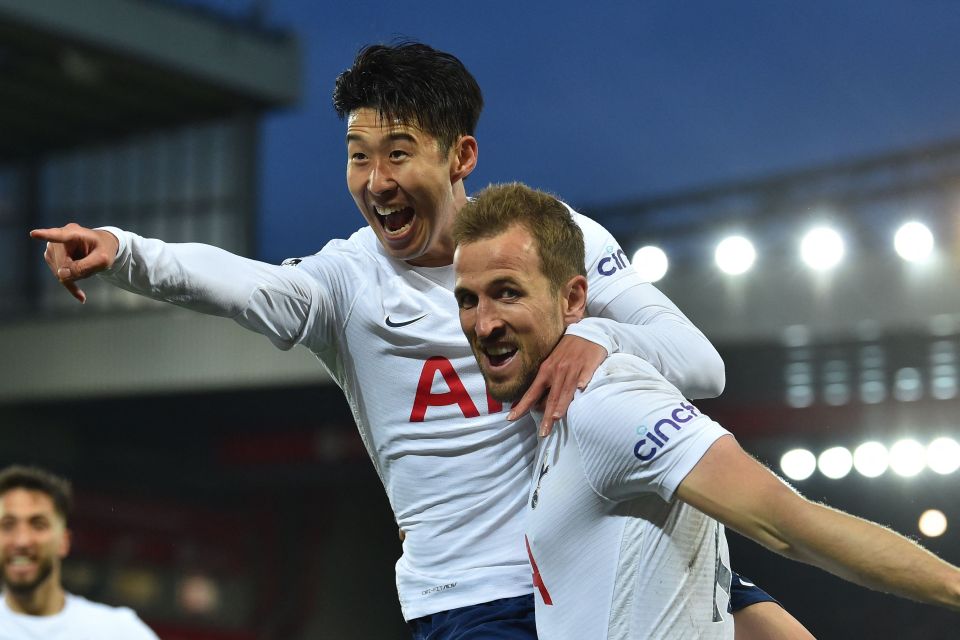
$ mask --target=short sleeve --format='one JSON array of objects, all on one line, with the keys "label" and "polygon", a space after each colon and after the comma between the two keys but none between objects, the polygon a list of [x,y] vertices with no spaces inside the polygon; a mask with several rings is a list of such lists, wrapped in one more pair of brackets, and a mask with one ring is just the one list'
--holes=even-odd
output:
[{"label": "short sleeve", "polygon": [[730,432],[703,414],[671,385],[648,363],[634,356],[616,354],[608,358],[585,391],[578,395],[568,414],[569,423],[580,450],[586,479],[600,496],[615,501],[627,500],[654,492],[665,500],[671,500],[678,486],[715,441]]}]

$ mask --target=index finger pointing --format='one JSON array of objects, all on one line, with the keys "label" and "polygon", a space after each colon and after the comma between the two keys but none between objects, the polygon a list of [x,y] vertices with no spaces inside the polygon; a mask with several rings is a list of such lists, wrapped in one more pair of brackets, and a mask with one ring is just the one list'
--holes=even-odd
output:
[{"label": "index finger pointing", "polygon": [[31,238],[50,242],[61,243],[65,242],[72,237],[71,233],[59,228],[47,228],[45,229],[37,229],[31,230],[29,234]]}]

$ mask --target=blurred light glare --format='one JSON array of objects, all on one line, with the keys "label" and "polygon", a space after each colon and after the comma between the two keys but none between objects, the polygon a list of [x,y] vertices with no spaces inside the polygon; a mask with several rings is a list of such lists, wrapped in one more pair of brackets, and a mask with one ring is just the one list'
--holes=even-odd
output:
[{"label": "blurred light glare", "polygon": [[926,455],[926,462],[930,469],[939,474],[944,475],[950,474],[956,471],[960,468],[960,443],[953,439],[948,437],[942,437],[933,440],[927,448]]},{"label": "blurred light glare", "polygon": [[179,584],[177,590],[177,595],[180,606],[188,612],[195,614],[209,614],[215,612],[220,607],[220,591],[216,582],[207,576],[199,575],[192,575],[184,578]]},{"label": "blurred light glare", "polygon": [[905,260],[909,262],[921,262],[929,258],[932,253],[934,245],[934,236],[927,226],[919,222],[912,221],[904,224],[897,231],[894,238],[894,245],[897,253]]},{"label": "blurred light glare", "polygon": [[717,246],[715,252],[715,260],[718,267],[725,273],[732,275],[739,275],[745,273],[753,266],[756,256],[754,245],[747,238],[740,236],[731,236],[722,240]]},{"label": "blurred light glare", "polygon": [[947,518],[942,512],[936,509],[929,509],[920,516],[918,523],[918,527],[921,533],[928,537],[939,537],[947,530]]},{"label": "blurred light glare", "polygon": [[920,473],[926,465],[926,448],[914,439],[904,439],[897,442],[890,448],[889,459],[890,467],[894,472],[903,477],[913,477]]},{"label": "blurred light glare", "polygon": [[888,452],[886,447],[882,443],[871,441],[862,444],[855,449],[853,456],[853,464],[857,471],[862,475],[869,478],[874,478],[883,474],[889,468]]},{"label": "blurred light glare", "polygon": [[840,263],[844,254],[844,241],[838,232],[828,227],[818,227],[808,232],[801,241],[801,259],[811,268],[818,271],[823,271],[831,269]]},{"label": "blurred light glare", "polygon": [[817,461],[817,465],[821,473],[825,476],[832,479],[839,479],[848,475],[853,466],[853,457],[850,451],[844,447],[832,447],[821,453]]},{"label": "blurred light glare", "polygon": [[794,449],[786,453],[781,457],[780,466],[783,472],[789,479],[798,481],[807,479],[814,473],[817,464],[816,459],[813,453],[804,449]]},{"label": "blurred light glare", "polygon": [[666,273],[668,269],[668,259],[664,251],[658,247],[654,246],[645,246],[636,251],[633,257],[632,264],[643,281],[653,283],[659,281]]}]

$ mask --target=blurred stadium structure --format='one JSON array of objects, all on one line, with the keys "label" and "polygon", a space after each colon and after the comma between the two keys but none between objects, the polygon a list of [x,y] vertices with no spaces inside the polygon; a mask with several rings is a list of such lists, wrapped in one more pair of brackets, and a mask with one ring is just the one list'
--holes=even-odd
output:
[{"label": "blurred stadium structure", "polygon": [[[0,355],[6,364],[0,391],[0,464],[34,461],[72,477],[79,491],[75,552],[66,565],[69,586],[96,599],[132,605],[168,640],[275,640],[406,637],[393,585],[393,565],[400,552],[389,509],[340,395],[307,352],[283,353],[225,320],[201,317],[91,282],[82,309],[49,276],[26,230],[76,219],[88,225],[113,224],[172,241],[200,241],[250,255],[256,207],[258,120],[266,110],[295,105],[301,89],[297,40],[258,21],[262,3],[201,3],[134,0],[0,0],[0,300]],[[783,454],[800,446],[817,454],[832,447],[912,437],[925,444],[940,436],[960,437],[957,375],[960,346],[960,141],[592,210],[630,252],[644,243],[661,246],[671,268],[658,284],[717,345],[727,362],[728,388],[720,399],[699,403],[777,471]],[[811,569],[788,563],[730,534],[736,568],[766,587],[820,637],[947,638],[955,620],[945,613],[856,589]],[[912,477],[814,474],[795,483],[806,494],[916,536],[920,513],[936,508],[946,516],[947,534],[923,542],[953,562],[960,562],[958,475],[924,470]],[[814,224],[831,223],[847,242],[844,260],[831,270],[812,272],[797,257],[801,234]],[[736,277],[719,272],[712,263],[715,243],[730,232],[750,237],[758,255],[753,269]],[[922,264],[906,263],[893,251],[893,231],[906,220],[922,220],[934,234],[934,254]],[[613,257],[605,268],[621,268],[624,257]]]}]

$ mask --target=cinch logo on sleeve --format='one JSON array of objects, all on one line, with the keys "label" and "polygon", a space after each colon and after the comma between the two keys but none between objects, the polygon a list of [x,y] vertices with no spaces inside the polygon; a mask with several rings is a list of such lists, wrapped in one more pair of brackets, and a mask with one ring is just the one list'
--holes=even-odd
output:
[{"label": "cinch logo on sleeve", "polygon": [[607,276],[612,275],[621,269],[626,268],[629,264],[626,255],[622,249],[613,245],[609,245],[606,249],[608,255],[600,260],[597,266],[597,270],[600,275]]},{"label": "cinch logo on sleeve", "polygon": [[700,415],[692,404],[682,402],[679,407],[672,411],[669,418],[664,418],[657,421],[651,429],[642,424],[637,430],[638,434],[645,435],[634,445],[634,455],[640,460],[645,462],[652,459],[665,448],[666,444],[670,440],[669,433],[664,431],[665,427],[672,427],[674,431],[679,431],[685,423]]}]

